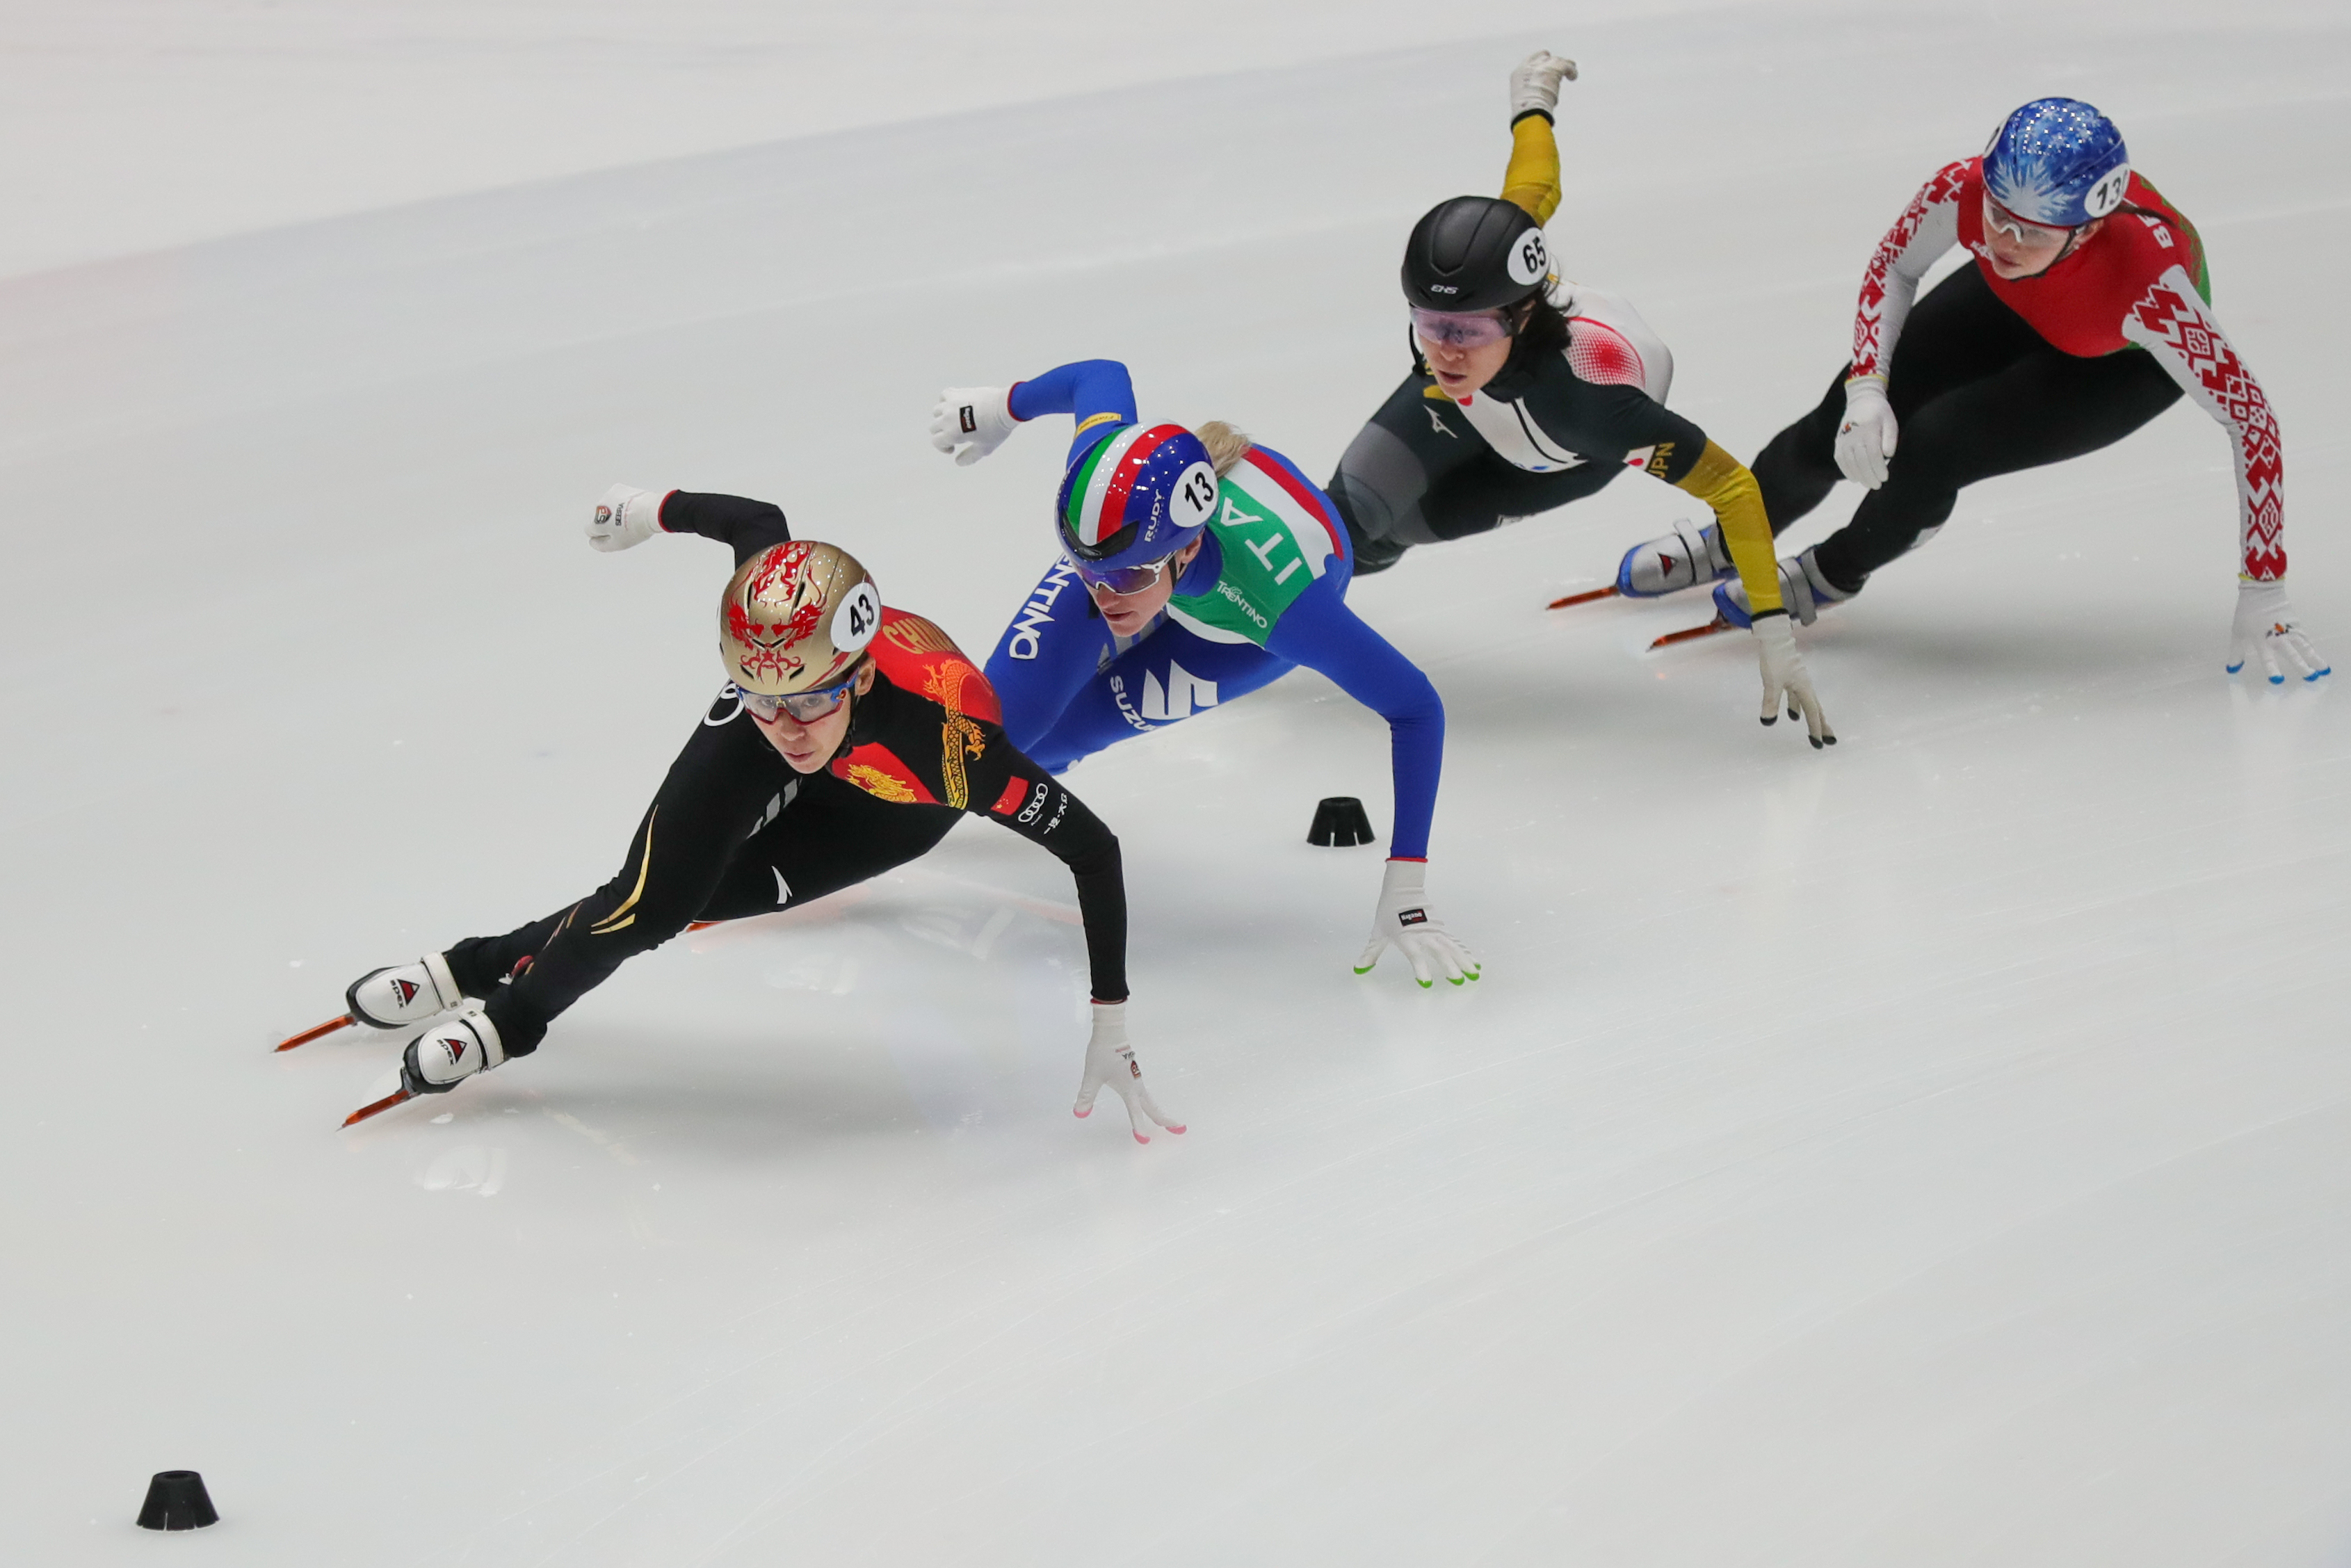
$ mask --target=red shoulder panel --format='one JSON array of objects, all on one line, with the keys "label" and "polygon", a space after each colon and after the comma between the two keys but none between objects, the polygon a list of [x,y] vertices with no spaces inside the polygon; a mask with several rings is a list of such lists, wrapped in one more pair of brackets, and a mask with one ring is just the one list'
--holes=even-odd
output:
[{"label": "red shoulder panel", "polygon": [[881,800],[900,804],[937,804],[937,797],[925,786],[917,773],[886,747],[877,743],[867,743],[838,755],[828,765],[828,771]]},{"label": "red shoulder panel", "polygon": [[1597,384],[1645,384],[1644,366],[1638,353],[1622,333],[1593,317],[1569,318],[1571,338],[1568,354],[1569,366],[1579,379]]},{"label": "red shoulder panel", "polygon": [[882,674],[901,689],[927,697],[951,711],[991,723],[1001,723],[1001,705],[986,677],[944,631],[925,618],[886,607],[870,651]]}]

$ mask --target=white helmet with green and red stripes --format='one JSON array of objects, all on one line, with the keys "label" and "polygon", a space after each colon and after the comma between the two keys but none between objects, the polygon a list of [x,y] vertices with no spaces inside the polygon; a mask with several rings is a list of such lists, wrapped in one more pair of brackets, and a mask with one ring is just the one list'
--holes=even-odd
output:
[{"label": "white helmet with green and red stripes", "polygon": [[1196,435],[1180,425],[1165,423],[1150,426],[1121,425],[1078,457],[1063,478],[1056,503],[1057,539],[1087,580],[1111,583],[1132,570],[1165,560],[1196,539],[1213,516],[1219,488],[1208,451]]}]

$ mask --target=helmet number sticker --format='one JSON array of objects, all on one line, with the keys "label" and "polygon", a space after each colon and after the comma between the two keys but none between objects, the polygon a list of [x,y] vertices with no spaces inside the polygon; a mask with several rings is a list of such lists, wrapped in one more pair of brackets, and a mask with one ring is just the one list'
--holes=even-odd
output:
[{"label": "helmet number sticker", "polygon": [[856,584],[843,600],[835,615],[831,639],[836,649],[843,653],[861,651],[870,643],[879,625],[881,608],[878,593],[869,580]]},{"label": "helmet number sticker", "polygon": [[1508,261],[1509,275],[1513,282],[1521,285],[1531,285],[1542,279],[1551,268],[1543,232],[1539,228],[1531,228],[1523,233],[1512,246]]},{"label": "helmet number sticker", "polygon": [[1194,462],[1180,476],[1172,493],[1170,507],[1171,519],[1178,529],[1190,529],[1204,525],[1212,515],[1218,491],[1217,480],[1213,467],[1206,462]]},{"label": "helmet number sticker", "polygon": [[2085,210],[2090,218],[2103,217],[2116,210],[2122,204],[2127,189],[2130,174],[2128,165],[2123,164],[2116,167],[2094,184],[2085,197]]}]

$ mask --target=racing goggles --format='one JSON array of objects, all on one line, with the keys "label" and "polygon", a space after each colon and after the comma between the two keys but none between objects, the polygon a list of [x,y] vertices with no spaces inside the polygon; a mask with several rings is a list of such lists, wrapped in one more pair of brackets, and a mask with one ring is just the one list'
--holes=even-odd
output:
[{"label": "racing goggles", "polygon": [[2065,227],[2052,227],[2022,219],[2001,204],[1986,190],[1982,199],[1982,221],[1987,235],[2004,232],[2019,246],[2035,248],[2052,248],[2061,246],[2074,231]]},{"label": "racing goggles", "polygon": [[779,712],[804,725],[813,723],[834,713],[847,697],[856,679],[853,675],[835,685],[806,692],[777,695],[737,690],[744,706],[758,720],[773,723]]},{"label": "racing goggles", "polygon": [[1504,311],[1444,312],[1414,307],[1410,313],[1415,334],[1426,341],[1458,349],[1470,349],[1500,341],[1515,335],[1515,327]]},{"label": "racing goggles", "polygon": [[1102,569],[1093,568],[1081,561],[1073,562],[1078,575],[1090,587],[1101,587],[1114,596],[1124,597],[1142,592],[1153,586],[1175,560],[1172,553],[1155,561],[1137,565]]}]

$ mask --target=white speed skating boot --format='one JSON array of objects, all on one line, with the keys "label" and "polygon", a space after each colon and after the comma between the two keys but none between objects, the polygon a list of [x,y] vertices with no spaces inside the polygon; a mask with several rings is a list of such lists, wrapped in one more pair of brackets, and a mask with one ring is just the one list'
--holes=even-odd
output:
[{"label": "white speed skating boot", "polygon": [[392,1092],[352,1113],[341,1124],[347,1128],[381,1113],[417,1096],[445,1093],[465,1079],[498,1066],[507,1060],[497,1029],[481,1009],[470,1007],[411,1040],[404,1051],[398,1071],[398,1085]]},{"label": "white speed skating boot", "polygon": [[380,1030],[397,1030],[426,1021],[460,1006],[465,999],[443,955],[434,952],[413,963],[373,970],[350,985],[345,995],[350,1018]]},{"label": "white speed skating boot", "polygon": [[1635,547],[1623,557],[1615,585],[1619,593],[1628,597],[1657,597],[1731,575],[1735,569],[1716,525],[1698,529],[1687,518],[1677,520],[1672,533]]},{"label": "white speed skating boot", "polygon": [[[1822,607],[1851,599],[1855,595],[1834,586],[1823,577],[1813,559],[1815,550],[1808,549],[1797,557],[1782,559],[1778,563],[1779,584],[1784,606],[1800,624],[1813,625]],[[1743,628],[1751,625],[1753,618],[1743,583],[1735,577],[1717,586],[1713,596],[1719,616],[1729,625]]]},{"label": "white speed skating boot", "polygon": [[479,1009],[468,1009],[413,1039],[405,1050],[401,1069],[401,1086],[411,1095],[444,1093],[467,1078],[502,1064],[507,1060],[496,1025]]}]

